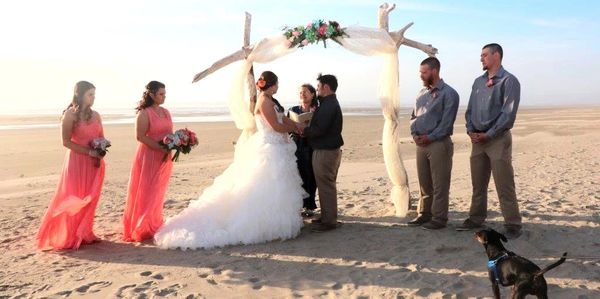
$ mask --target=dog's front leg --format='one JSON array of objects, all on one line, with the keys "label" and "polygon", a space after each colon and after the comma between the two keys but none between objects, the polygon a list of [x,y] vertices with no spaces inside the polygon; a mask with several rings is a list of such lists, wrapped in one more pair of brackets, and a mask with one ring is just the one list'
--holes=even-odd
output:
[{"label": "dog's front leg", "polygon": [[489,278],[492,284],[492,287],[495,299],[501,299],[500,294],[499,286],[497,281],[495,280],[493,272],[489,271],[488,272]]},{"label": "dog's front leg", "polygon": [[500,291],[498,283],[494,282],[492,284],[493,294],[494,292],[494,298],[497,299],[501,299],[500,295]]}]

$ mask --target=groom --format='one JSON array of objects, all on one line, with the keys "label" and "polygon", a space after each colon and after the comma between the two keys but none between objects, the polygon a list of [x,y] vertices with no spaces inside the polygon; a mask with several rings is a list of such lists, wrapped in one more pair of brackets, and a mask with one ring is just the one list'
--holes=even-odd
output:
[{"label": "groom", "polygon": [[319,106],[314,113],[310,125],[303,130],[303,135],[307,137],[310,145],[313,149],[312,164],[317,185],[321,210],[321,215],[320,219],[314,219],[312,231],[317,232],[324,232],[337,228],[341,223],[337,223],[337,194],[336,183],[338,171],[341,160],[341,150],[340,148],[343,144],[343,140],[341,135],[343,122],[343,118],[341,109],[335,93],[338,87],[338,83],[336,77],[332,75],[323,75],[319,74],[318,79],[317,91],[319,102]]}]

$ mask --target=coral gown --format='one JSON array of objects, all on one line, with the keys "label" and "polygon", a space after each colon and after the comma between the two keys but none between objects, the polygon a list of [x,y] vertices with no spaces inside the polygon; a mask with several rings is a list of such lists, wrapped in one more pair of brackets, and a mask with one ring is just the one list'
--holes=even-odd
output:
[{"label": "coral gown", "polygon": [[[163,152],[149,148],[144,143],[139,143],[135,155],[130,175],[127,200],[123,218],[124,229],[123,240],[130,242],[139,242],[153,238],[155,233],[163,223],[163,203],[173,165],[170,159],[170,153],[165,162]],[[149,121],[149,127],[146,135],[157,141],[161,140],[166,135],[172,133],[173,127],[170,114],[167,109],[161,108],[165,117],[161,117],[151,108],[145,108]]]},{"label": "coral gown", "polygon": [[[55,193],[44,216],[36,238],[38,248],[43,250],[54,249],[78,249],[82,243],[90,243],[98,239],[93,232],[93,222],[103,183],[105,172],[105,165],[102,159],[98,168],[96,164],[96,158],[70,150],[67,150],[60,179]],[[72,132],[71,141],[77,144],[87,147],[94,138],[103,137],[103,129],[100,120],[96,118],[89,123],[82,121],[76,124]]]}]

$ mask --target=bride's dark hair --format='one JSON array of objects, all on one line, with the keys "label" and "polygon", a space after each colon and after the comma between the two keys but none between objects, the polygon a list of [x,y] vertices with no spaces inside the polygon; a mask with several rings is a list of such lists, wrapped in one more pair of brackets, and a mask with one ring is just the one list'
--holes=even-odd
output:
[{"label": "bride's dark hair", "polygon": [[[264,71],[257,80],[256,84],[257,90],[264,91],[268,89],[278,83],[278,78],[276,74],[270,71]],[[273,101],[277,107],[277,111],[281,112],[285,111],[284,107],[274,98],[272,98],[272,102]],[[250,108],[252,113],[254,114],[254,110],[256,102],[255,103],[256,99],[251,102]]]},{"label": "bride's dark hair", "polygon": [[[74,92],[71,103],[69,105],[64,111],[63,109],[63,115],[69,109],[73,108],[75,115],[75,123],[80,122],[80,115],[82,111],[83,113],[83,121],[89,121],[92,116],[92,112],[91,107],[82,107],[83,103],[84,96],[87,91],[91,89],[95,89],[95,87],[92,83],[85,81],[80,81],[76,83],[74,88]],[[83,111],[81,109],[86,109]]]},{"label": "bride's dark hair", "polygon": [[151,81],[145,86],[145,90],[141,99],[136,108],[137,111],[140,111],[144,109],[153,105],[154,104],[154,100],[152,99],[151,94],[156,94],[159,90],[161,88],[165,88],[165,85],[163,83],[156,81]]},{"label": "bride's dark hair", "polygon": [[276,74],[270,71],[264,71],[260,76],[256,83],[257,87],[260,91],[264,91],[268,89],[278,83],[278,78]]}]

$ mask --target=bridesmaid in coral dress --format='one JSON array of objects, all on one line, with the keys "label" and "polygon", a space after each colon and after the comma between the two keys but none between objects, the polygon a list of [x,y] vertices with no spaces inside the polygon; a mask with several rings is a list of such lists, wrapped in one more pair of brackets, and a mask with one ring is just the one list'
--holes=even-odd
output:
[{"label": "bridesmaid in coral dress", "polygon": [[[67,150],[60,179],[55,193],[42,220],[36,239],[38,248],[44,250],[57,249],[77,249],[82,244],[92,243],[98,240],[93,231],[93,222],[96,208],[101,192],[105,171],[104,161],[97,153],[88,146],[93,139],[104,136],[100,115],[91,109],[95,98],[95,86],[85,81],[81,81],[76,84],[72,102],[63,113],[62,120],[62,141]],[[99,158],[100,160],[99,166],[96,165]]]},{"label": "bridesmaid in coral dress", "polygon": [[[173,165],[171,161],[169,152],[160,146],[159,142],[166,135],[172,133],[173,127],[169,111],[159,105],[164,103],[166,96],[165,85],[156,81],[152,81],[146,85],[146,90],[137,108],[136,131],[136,137],[139,142],[135,155],[130,175],[128,190],[128,196],[123,218],[124,230],[123,240],[130,242],[140,242],[148,239],[152,239],[155,233],[163,223],[163,203]],[[164,160],[165,154],[169,154],[168,159]]]}]

